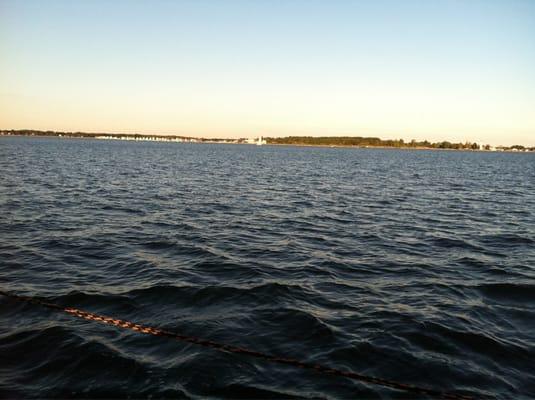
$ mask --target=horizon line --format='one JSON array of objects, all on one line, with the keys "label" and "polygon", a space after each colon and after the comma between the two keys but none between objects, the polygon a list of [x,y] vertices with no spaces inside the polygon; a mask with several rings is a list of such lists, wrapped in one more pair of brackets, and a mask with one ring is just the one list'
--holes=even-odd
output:
[{"label": "horizon line", "polygon": [[445,140],[431,141],[427,139],[419,140],[414,138],[407,140],[399,137],[390,139],[377,136],[346,135],[308,135],[304,134],[284,135],[268,135],[256,134],[251,136],[235,137],[221,137],[199,136],[194,136],[182,134],[170,133],[138,133],[94,131],[70,130],[72,131],[60,131],[49,129],[31,129],[27,128],[19,129],[8,129],[0,128],[0,132],[22,132],[26,131],[31,132],[51,133],[60,134],[77,134],[100,135],[133,136],[162,137],[175,137],[199,139],[212,140],[234,140],[247,139],[259,137],[270,138],[311,138],[351,138],[378,139],[382,141],[400,141],[407,144],[413,141],[422,143],[425,142],[432,144],[446,143],[457,144],[478,144],[482,146],[491,146],[495,148],[501,148],[499,147],[510,148],[516,146],[522,146],[526,148],[531,148],[535,147],[527,144],[516,143],[508,146],[500,144],[498,145],[482,142],[473,141],[455,141]]}]

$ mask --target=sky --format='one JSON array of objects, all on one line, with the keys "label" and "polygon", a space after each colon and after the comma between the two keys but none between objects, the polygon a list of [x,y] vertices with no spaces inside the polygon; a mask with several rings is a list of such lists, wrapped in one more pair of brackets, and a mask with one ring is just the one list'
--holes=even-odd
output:
[{"label": "sky", "polygon": [[535,145],[535,0],[384,1],[244,0],[135,1],[109,0],[31,1],[0,0],[0,129],[30,129],[96,132],[166,134],[206,137],[238,137],[303,135],[318,136],[365,136],[440,141],[488,143],[492,145]]}]

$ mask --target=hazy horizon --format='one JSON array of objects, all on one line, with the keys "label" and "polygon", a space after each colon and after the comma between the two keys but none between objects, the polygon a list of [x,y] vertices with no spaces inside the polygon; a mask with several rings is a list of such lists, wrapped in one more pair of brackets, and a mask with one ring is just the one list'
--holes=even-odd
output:
[{"label": "hazy horizon", "polygon": [[294,1],[290,2],[247,1],[155,2],[100,1],[86,2],[49,1],[45,2],[0,0],[0,128],[192,136],[197,137],[232,138],[259,136],[369,136],[392,139],[487,143],[493,145],[535,145],[535,1],[345,2]]}]

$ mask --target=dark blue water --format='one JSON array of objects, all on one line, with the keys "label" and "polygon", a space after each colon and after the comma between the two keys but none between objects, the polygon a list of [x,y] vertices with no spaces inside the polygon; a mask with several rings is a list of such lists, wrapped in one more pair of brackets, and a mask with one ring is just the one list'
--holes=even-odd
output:
[{"label": "dark blue water", "polygon": [[[396,380],[474,395],[509,399],[535,396],[535,154],[312,148],[233,145],[207,145],[0,137],[0,289],[91,311],[266,352]],[[407,398],[405,393],[229,354],[76,319],[29,304],[18,303],[0,296],[0,393],[5,397],[357,398]]]}]

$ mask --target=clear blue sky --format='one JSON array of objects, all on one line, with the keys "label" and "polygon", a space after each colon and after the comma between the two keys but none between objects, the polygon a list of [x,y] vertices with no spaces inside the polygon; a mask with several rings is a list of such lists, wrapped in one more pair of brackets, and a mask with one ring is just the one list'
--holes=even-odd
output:
[{"label": "clear blue sky", "polygon": [[0,129],[18,128],[174,134],[219,137],[310,135],[353,135],[391,138],[468,141],[483,143],[535,145],[535,0],[392,1],[201,1],[47,1],[20,1],[0,0]]}]

